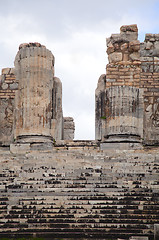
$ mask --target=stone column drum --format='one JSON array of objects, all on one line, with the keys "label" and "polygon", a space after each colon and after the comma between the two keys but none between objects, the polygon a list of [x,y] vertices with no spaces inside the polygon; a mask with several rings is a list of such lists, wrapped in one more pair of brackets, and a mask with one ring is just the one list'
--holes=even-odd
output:
[{"label": "stone column drum", "polygon": [[140,86],[141,65],[140,56],[140,43],[137,39],[138,34],[138,30],[136,25],[121,26],[120,34],[112,34],[110,38],[107,39],[107,48],[108,58],[109,62],[106,67],[106,74],[102,75],[99,79],[98,84],[96,91],[96,139],[99,140],[109,142],[140,142],[143,136],[143,90]]},{"label": "stone column drum", "polygon": [[14,137],[17,141],[24,142],[39,142],[52,141],[51,132],[52,101],[52,94],[54,71],[54,57],[51,52],[44,46],[38,43],[20,44],[19,50],[16,56],[15,61],[15,71],[16,79],[19,83],[19,87],[15,97],[14,132]]}]

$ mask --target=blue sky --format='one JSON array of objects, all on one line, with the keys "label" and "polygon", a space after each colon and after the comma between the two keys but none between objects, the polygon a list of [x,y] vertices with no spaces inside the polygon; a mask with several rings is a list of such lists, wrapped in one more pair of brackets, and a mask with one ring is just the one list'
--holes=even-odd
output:
[{"label": "blue sky", "polygon": [[106,47],[106,43],[105,39],[113,33],[119,33],[121,25],[133,24],[137,24],[139,29],[139,40],[143,42],[145,33],[159,33],[159,0],[110,0],[26,0],[0,0],[0,69],[14,66],[14,59],[19,45],[24,42],[39,42],[45,45],[55,55],[55,75],[61,79],[63,86],[63,108],[64,116],[74,116],[76,126],[75,139],[94,139],[95,126],[94,120],[95,114],[94,103],[95,89],[97,85],[97,81],[101,74],[105,73],[105,69],[107,62]]}]

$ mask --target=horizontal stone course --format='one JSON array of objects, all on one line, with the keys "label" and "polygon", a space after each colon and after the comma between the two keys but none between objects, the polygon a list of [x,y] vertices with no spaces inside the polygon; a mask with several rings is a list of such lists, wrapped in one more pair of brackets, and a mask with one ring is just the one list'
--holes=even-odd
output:
[{"label": "horizontal stone course", "polygon": [[[47,236],[61,236],[62,233],[66,236],[78,236],[78,231],[82,236],[91,235],[97,237],[126,237],[144,234],[148,236],[153,236],[153,226],[158,220],[159,210],[157,202],[158,194],[159,161],[155,161],[159,157],[158,149],[146,150],[107,150],[101,151],[99,147],[95,149],[93,145],[87,150],[73,150],[73,142],[72,141],[72,149],[68,150],[59,145],[56,153],[56,146],[51,150],[37,152],[30,150],[24,154],[13,153],[0,149],[0,160],[1,164],[0,175],[0,236],[11,230],[10,234],[14,234],[18,235],[20,232],[32,234],[44,231]],[[74,145],[76,149],[77,142]]]}]

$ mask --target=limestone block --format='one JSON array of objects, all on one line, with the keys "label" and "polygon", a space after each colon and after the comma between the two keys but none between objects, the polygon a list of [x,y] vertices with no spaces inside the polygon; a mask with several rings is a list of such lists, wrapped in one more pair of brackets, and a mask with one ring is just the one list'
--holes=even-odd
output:
[{"label": "limestone block", "polygon": [[123,51],[127,50],[129,45],[127,44],[129,43],[125,43],[121,45],[121,50]]},{"label": "limestone block", "polygon": [[127,62],[128,60],[129,62],[129,54],[128,53],[124,53],[123,56],[123,61]]},{"label": "limestone block", "polygon": [[115,50],[113,44],[110,42],[107,47],[107,52],[108,56],[109,54],[114,52]]},{"label": "limestone block", "polygon": [[16,144],[12,143],[11,145],[10,143],[10,152],[14,154],[24,154],[30,151],[30,144],[29,143],[21,144]]},{"label": "limestone block", "polygon": [[15,68],[11,68],[10,70],[10,74],[13,74],[14,76],[15,72]]},{"label": "limestone block", "polygon": [[139,52],[135,52],[129,55],[131,60],[133,61],[140,60],[140,53]]},{"label": "limestone block", "polygon": [[153,46],[154,46],[155,49],[159,49],[159,41],[155,41]]},{"label": "limestone block", "polygon": [[8,88],[8,84],[4,82],[1,86],[3,90],[9,89]]},{"label": "limestone block", "polygon": [[121,26],[120,30],[121,34],[123,32],[128,32],[126,31],[133,32],[138,32],[138,29],[136,24],[132,24],[134,25],[125,25]]},{"label": "limestone block", "polygon": [[145,39],[146,43],[148,41],[155,42],[153,41],[158,41],[159,39],[159,34],[147,34],[145,35]]},{"label": "limestone block", "polygon": [[128,32],[122,32],[121,34],[121,38],[128,42],[130,41],[137,40],[138,36],[138,33],[136,32],[126,31]]},{"label": "limestone block", "polygon": [[116,43],[114,43],[114,47],[115,51],[121,50],[120,49],[120,44]]},{"label": "limestone block", "polygon": [[140,50],[140,41],[138,40],[134,40],[133,42],[132,40],[129,44],[129,51],[133,52],[134,50],[136,52]]},{"label": "limestone block", "polygon": [[153,51],[151,50],[152,51],[151,55],[154,57],[159,57],[159,48],[155,48]]},{"label": "limestone block", "polygon": [[118,142],[116,142],[120,140],[118,139],[114,139],[114,142],[110,141],[111,142],[107,141],[109,142],[101,142],[100,145],[100,150],[109,150],[107,149],[111,150],[113,149],[128,150],[137,149],[141,149],[143,148],[142,144],[138,143],[132,143],[134,142],[130,143]]},{"label": "limestone block", "polygon": [[143,62],[152,62],[153,61],[153,57],[149,57],[145,56],[147,57],[140,57],[140,61]]},{"label": "limestone block", "polygon": [[2,70],[2,74],[9,74],[10,72],[10,68],[3,68]]},{"label": "limestone block", "polygon": [[18,88],[18,83],[13,83],[9,85],[9,88],[12,90],[17,90]]},{"label": "limestone block", "polygon": [[64,117],[64,140],[73,140],[74,138],[74,132],[75,128],[74,121],[72,117]]},{"label": "limestone block", "polygon": [[121,26],[120,31],[121,36],[129,41],[136,40],[137,40],[138,34],[138,29],[136,24],[132,25],[127,25]]},{"label": "limestone block", "polygon": [[113,63],[117,62],[122,61],[122,53],[120,52],[116,52],[109,54],[108,58],[109,62],[109,63]]},{"label": "limestone block", "polygon": [[111,37],[106,39],[107,46],[107,48],[110,43],[114,45],[115,43],[128,42],[130,41],[128,40],[126,35],[124,33],[123,35],[119,34],[112,34]]},{"label": "limestone block", "polygon": [[146,42],[145,47],[146,50],[149,50],[153,48],[153,43],[151,42]]},{"label": "limestone block", "polygon": [[152,57],[154,53],[154,50],[152,49],[149,50],[143,49],[143,47],[140,48],[140,53],[141,57]]}]

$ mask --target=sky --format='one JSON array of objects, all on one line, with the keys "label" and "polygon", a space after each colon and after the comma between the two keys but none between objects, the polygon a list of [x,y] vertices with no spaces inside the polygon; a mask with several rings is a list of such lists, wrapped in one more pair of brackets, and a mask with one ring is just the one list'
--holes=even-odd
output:
[{"label": "sky", "polygon": [[74,118],[75,124],[75,139],[95,139],[95,91],[100,75],[106,73],[107,56],[106,51],[106,39],[113,33],[119,33],[121,25],[137,24],[139,31],[139,40],[143,42],[145,33],[159,33],[159,0],[79,0],[0,0],[0,69],[8,67],[14,67],[14,60],[20,44],[30,42],[39,42],[47,47],[52,52],[55,57],[55,76],[59,78],[62,82],[63,90],[63,112],[64,116],[70,116]]}]

